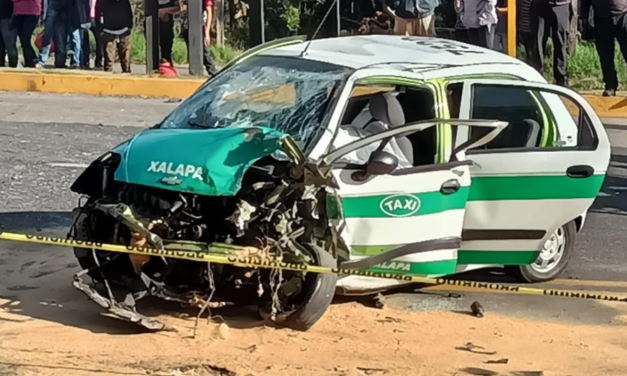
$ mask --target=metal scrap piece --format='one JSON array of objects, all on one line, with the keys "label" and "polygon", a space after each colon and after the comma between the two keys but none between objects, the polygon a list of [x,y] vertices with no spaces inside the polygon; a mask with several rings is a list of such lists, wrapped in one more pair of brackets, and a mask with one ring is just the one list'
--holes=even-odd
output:
[{"label": "metal scrap piece", "polygon": [[239,237],[244,235],[243,231],[248,221],[251,221],[252,215],[257,209],[244,200],[240,200],[235,211],[229,219],[237,228],[238,232],[237,236]]},{"label": "metal scrap piece", "polygon": [[112,216],[131,229],[139,233],[143,237],[148,238],[155,248],[164,249],[163,240],[157,235],[149,231],[140,220],[137,219],[128,205],[122,203],[114,204],[104,204],[96,202],[94,208],[101,211],[106,214]]},{"label": "metal scrap piece", "polygon": [[90,299],[103,308],[114,314],[116,318],[135,323],[148,329],[155,330],[175,331],[177,330],[157,320],[147,317],[136,312],[134,305],[135,301],[131,294],[128,294],[124,302],[115,302],[102,296],[91,286],[83,281],[78,274],[74,276],[73,286],[89,297]]}]

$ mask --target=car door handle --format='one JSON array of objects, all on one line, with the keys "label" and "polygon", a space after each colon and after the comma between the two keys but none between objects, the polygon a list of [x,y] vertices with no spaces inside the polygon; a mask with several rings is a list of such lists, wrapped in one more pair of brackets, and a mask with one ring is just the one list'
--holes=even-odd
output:
[{"label": "car door handle", "polygon": [[567,169],[567,176],[571,177],[572,178],[587,178],[593,175],[594,173],[594,168],[590,166],[586,165],[575,165],[577,166],[572,166]]},{"label": "car door handle", "polygon": [[460,184],[458,180],[456,179],[450,179],[443,183],[440,190],[442,194],[451,194],[457,192],[460,188]]}]

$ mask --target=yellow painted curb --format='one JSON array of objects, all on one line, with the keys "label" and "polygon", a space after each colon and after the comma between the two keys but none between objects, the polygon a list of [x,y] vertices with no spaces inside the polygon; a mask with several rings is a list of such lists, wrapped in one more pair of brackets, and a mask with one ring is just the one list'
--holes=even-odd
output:
[{"label": "yellow painted curb", "polygon": [[[0,69],[0,91],[25,91],[49,93],[76,94],[111,96],[132,96],[166,98],[187,98],[205,81],[202,79],[187,79],[121,75],[97,74],[74,74],[40,73],[34,70],[27,72],[18,72]],[[585,94],[584,98],[589,102],[599,116],[603,118],[627,118],[627,97],[603,97],[599,95]]]},{"label": "yellow painted curb", "polygon": [[78,94],[108,96],[132,96],[174,98],[188,98],[204,81],[200,79],[181,79],[150,77],[118,76],[101,75],[21,73],[4,71],[0,71],[0,91],[22,91],[51,93]]},{"label": "yellow painted curb", "polygon": [[627,118],[627,97],[604,97],[597,95],[582,95],[591,105],[599,117],[604,118]]}]

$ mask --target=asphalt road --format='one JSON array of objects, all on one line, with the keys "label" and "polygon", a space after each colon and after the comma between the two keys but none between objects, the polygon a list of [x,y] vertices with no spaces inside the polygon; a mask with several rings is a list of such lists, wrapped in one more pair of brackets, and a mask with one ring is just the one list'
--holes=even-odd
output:
[{"label": "asphalt road", "polygon": [[[160,121],[176,104],[164,100],[116,98],[97,98],[69,95],[52,95],[28,93],[0,93],[0,199],[0,231],[13,231],[54,233],[58,235],[71,225],[71,209],[76,206],[78,197],[70,192],[69,186],[89,162],[145,127]],[[611,167],[602,191],[591,210],[584,229],[577,239],[576,251],[566,272],[557,283],[570,287],[609,291],[627,292],[627,253],[622,242],[627,223],[627,123],[616,120],[606,125],[613,147]],[[522,310],[531,309],[533,297],[520,297],[513,306],[504,294],[485,299],[510,311],[518,307]],[[419,300],[401,295],[396,298],[400,305],[409,309],[434,309],[450,305],[433,304]],[[10,249],[19,250],[19,246],[12,245]]]}]

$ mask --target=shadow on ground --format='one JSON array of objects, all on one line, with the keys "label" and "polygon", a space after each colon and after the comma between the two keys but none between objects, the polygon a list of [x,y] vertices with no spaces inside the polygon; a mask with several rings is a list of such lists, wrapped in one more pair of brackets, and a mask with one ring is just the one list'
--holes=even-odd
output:
[{"label": "shadow on ground", "polygon": [[614,154],[611,161],[609,170],[599,195],[596,199],[590,211],[591,213],[614,214],[623,216],[627,215],[627,200],[624,195],[627,194],[627,156]]},{"label": "shadow on ground", "polygon": [[49,228],[69,228],[72,223],[72,216],[71,212],[64,211],[54,212],[41,212],[28,211],[24,212],[6,212],[0,213],[0,231],[33,231],[40,232],[44,229]]}]

